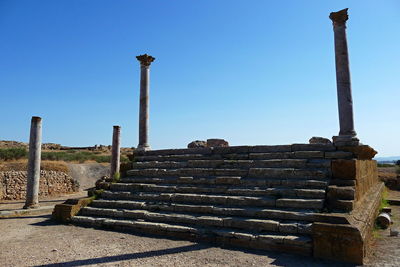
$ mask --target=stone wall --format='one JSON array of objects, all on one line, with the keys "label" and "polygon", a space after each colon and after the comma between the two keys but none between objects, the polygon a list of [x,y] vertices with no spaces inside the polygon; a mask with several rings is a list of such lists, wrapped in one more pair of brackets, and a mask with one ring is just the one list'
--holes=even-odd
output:
[{"label": "stone wall", "polygon": [[[79,190],[79,186],[78,182],[73,179],[67,174],[63,172],[53,171],[45,171],[41,170],[39,193],[39,197],[54,196],[67,193],[77,192]],[[20,200],[25,199],[26,191],[27,175],[27,171],[5,171],[0,173],[0,200]]]}]

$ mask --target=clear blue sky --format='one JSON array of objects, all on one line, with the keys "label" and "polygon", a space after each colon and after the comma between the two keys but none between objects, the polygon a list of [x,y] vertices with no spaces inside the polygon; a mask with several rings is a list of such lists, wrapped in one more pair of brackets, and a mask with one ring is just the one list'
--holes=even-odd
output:
[{"label": "clear blue sky", "polygon": [[147,53],[157,58],[151,67],[150,106],[150,143],[153,149],[184,147],[193,139],[224,138],[232,145],[305,143],[312,136],[331,137],[339,132],[337,107],[332,24],[328,17],[330,12],[349,7],[348,35],[356,130],[361,141],[372,146],[380,152],[379,156],[400,155],[400,107],[400,1],[348,1],[266,1],[203,0],[157,1],[66,0],[32,1],[0,0],[0,85],[1,95],[0,140],[28,141],[31,116],[41,116],[43,120],[43,142],[53,142],[73,146],[101,144],[111,144],[112,125],[121,125],[123,146],[138,146],[138,126],[139,64],[134,56]]}]

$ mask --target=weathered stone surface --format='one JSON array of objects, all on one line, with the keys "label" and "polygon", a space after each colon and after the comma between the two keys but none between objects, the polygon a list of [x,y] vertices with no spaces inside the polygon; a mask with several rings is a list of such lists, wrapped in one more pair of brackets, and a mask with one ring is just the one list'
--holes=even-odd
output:
[{"label": "weathered stone surface", "polygon": [[336,147],[331,144],[293,144],[292,146],[292,150],[293,152],[298,151],[335,151],[336,149]]},{"label": "weathered stone surface", "polygon": [[354,200],[356,195],[355,194],[355,188],[351,186],[339,186],[331,185],[328,187],[327,194],[328,199],[333,199],[350,200]]},{"label": "weathered stone surface", "polygon": [[224,157],[227,155],[223,155],[226,154],[231,154],[232,159],[240,159],[244,156],[247,157],[247,155],[243,155],[243,154],[248,153],[249,147],[247,146],[231,146],[233,147],[225,146],[221,146],[217,147],[213,147],[213,153],[216,154],[223,154],[222,156]]},{"label": "weathered stone surface", "polygon": [[344,151],[336,151],[332,152],[325,152],[325,158],[330,159],[349,159],[353,158],[353,153]]},{"label": "weathered stone surface", "polygon": [[228,147],[229,145],[229,143],[223,139],[207,139],[207,147]]},{"label": "weathered stone surface", "polygon": [[252,153],[263,153],[282,152],[291,152],[291,145],[271,145],[269,146],[255,146],[249,147],[249,152]]},{"label": "weathered stone surface", "polygon": [[363,264],[364,253],[364,243],[362,238],[358,229],[350,225],[338,225],[326,223],[314,223],[313,230],[314,256],[320,258],[347,261],[359,264]]},{"label": "weathered stone surface", "polygon": [[280,223],[279,226],[279,232],[286,233],[296,233],[298,232],[297,227],[297,223]]},{"label": "weathered stone surface", "polygon": [[356,160],[344,160],[338,159],[340,160],[333,160],[332,163],[332,177],[333,179],[354,180],[356,179]]},{"label": "weathered stone surface", "polygon": [[295,151],[292,156],[294,157],[292,158],[302,158],[306,159],[311,158],[323,158],[324,156],[324,152],[322,151]]},{"label": "weathered stone surface", "polygon": [[193,141],[186,146],[189,148],[202,148],[207,147],[207,143],[206,141],[196,140],[197,141]]},{"label": "weathered stone surface", "polygon": [[[95,226],[128,228],[135,231],[161,234],[166,236],[190,238],[192,240],[205,240],[244,247],[263,249],[275,249],[305,254],[311,253],[313,249],[311,241],[312,225],[317,222],[349,225],[349,219],[343,211],[357,208],[357,201],[345,199],[352,197],[359,190],[366,190],[373,180],[368,174],[374,172],[373,164],[364,162],[349,163],[355,165],[353,179],[330,179],[332,175],[331,166],[337,159],[326,159],[325,155],[338,155],[343,152],[351,154],[347,151],[336,150],[335,146],[324,144],[302,144],[287,146],[247,146],[207,148],[212,152],[203,153],[197,152],[206,148],[151,151],[144,152],[135,163],[136,170],[131,172],[132,177],[123,177],[119,183],[111,185],[110,191],[105,191],[100,200],[95,200],[91,206],[98,209],[85,209],[77,221]],[[325,206],[327,185],[330,181],[332,201]],[[341,208],[340,213],[329,213],[324,209],[330,205]],[[345,181],[346,188],[331,183],[337,181]],[[84,216],[97,218],[86,220]],[[357,184],[366,184],[358,188]],[[132,223],[125,222],[128,218]]]},{"label": "weathered stone surface", "polygon": [[323,137],[313,137],[309,139],[309,143],[312,144],[332,144],[331,140]]},{"label": "weathered stone surface", "polygon": [[216,177],[215,179],[215,183],[218,184],[240,184],[241,177]]},{"label": "weathered stone surface", "polygon": [[93,197],[87,197],[89,198],[74,199],[70,199],[66,200],[63,204],[57,204],[54,209],[52,215],[53,219],[63,223],[69,222],[73,216],[74,216],[84,207],[88,205],[93,201]]},{"label": "weathered stone surface", "polygon": [[276,200],[276,205],[277,207],[296,208],[306,208],[319,209],[323,208],[323,200],[313,199],[286,199],[282,198]]},{"label": "weathered stone surface", "polygon": [[367,145],[360,145],[356,146],[341,146],[337,148],[340,150],[351,152],[358,158],[356,159],[365,160],[371,160],[378,152],[371,147]]}]

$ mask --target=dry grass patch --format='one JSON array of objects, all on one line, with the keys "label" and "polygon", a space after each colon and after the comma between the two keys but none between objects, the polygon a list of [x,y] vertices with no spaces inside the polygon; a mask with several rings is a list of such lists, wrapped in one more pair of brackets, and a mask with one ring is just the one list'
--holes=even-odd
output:
[{"label": "dry grass patch", "polygon": [[[0,162],[0,171],[27,171],[27,160],[17,160],[19,161],[7,162]],[[41,170],[58,171],[68,173],[68,168],[66,163],[61,161],[42,161],[41,164]]]}]

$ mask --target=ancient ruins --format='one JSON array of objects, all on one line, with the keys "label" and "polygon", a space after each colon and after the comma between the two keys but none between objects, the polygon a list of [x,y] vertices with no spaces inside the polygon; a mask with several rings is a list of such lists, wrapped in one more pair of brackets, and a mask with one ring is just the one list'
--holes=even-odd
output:
[{"label": "ancient ruins", "polygon": [[331,144],[323,139],[313,139],[310,144],[208,147],[181,149],[151,150],[148,138],[149,110],[149,67],[154,58],[146,54],[137,57],[141,67],[140,94],[139,142],[130,171],[116,183],[110,184],[108,189],[99,192],[96,199],[91,198],[59,205],[54,212],[54,217],[70,221],[78,225],[107,228],[215,243],[221,245],[290,252],[322,258],[362,264],[364,259],[381,198],[384,183],[378,182],[376,162],[372,159],[376,153],[372,148],[359,142],[354,127],[353,109],[346,33],[347,9],[329,14],[333,23],[340,131]]}]

